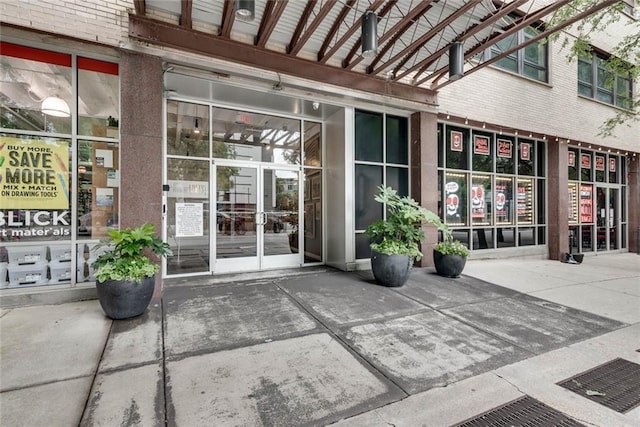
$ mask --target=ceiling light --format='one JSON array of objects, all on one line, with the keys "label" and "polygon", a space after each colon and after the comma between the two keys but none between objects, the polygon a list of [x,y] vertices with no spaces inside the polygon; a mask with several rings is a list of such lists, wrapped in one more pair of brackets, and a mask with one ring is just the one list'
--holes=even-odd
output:
[{"label": "ceiling light", "polygon": [[53,116],[58,117],[68,117],[71,115],[69,106],[64,100],[56,96],[51,96],[44,99],[42,103],[41,108],[42,113]]},{"label": "ceiling light", "polygon": [[449,80],[457,80],[464,76],[464,57],[463,46],[462,42],[455,42],[450,45],[449,50]]},{"label": "ceiling light", "polygon": [[200,132],[198,119],[196,117],[194,125],[194,132],[195,134],[199,134]]},{"label": "ceiling light", "polygon": [[377,31],[377,16],[373,11],[369,10],[361,17],[361,40],[362,38],[361,51],[363,57],[370,57],[376,55],[378,46]]},{"label": "ceiling light", "polygon": [[255,16],[255,0],[236,0],[235,4],[236,6],[236,11],[235,13],[237,18],[244,21],[252,21]]}]

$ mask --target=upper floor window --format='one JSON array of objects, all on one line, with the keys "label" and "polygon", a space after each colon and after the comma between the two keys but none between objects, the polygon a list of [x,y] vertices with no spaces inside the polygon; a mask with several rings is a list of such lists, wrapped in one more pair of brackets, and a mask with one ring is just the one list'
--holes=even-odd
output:
[{"label": "upper floor window", "polygon": [[[540,40],[514,52],[498,60],[493,64],[499,67],[542,82],[548,82],[548,57],[547,44],[544,40]],[[488,58],[495,57],[512,48],[522,44],[539,35],[539,30],[533,27],[526,27],[496,43],[485,53]],[[513,20],[518,17],[511,17],[507,19]]]},{"label": "upper floor window", "polygon": [[580,57],[578,61],[578,93],[585,96],[613,105],[623,108],[629,108],[632,97],[632,80],[629,72],[615,71],[610,68],[607,63],[607,58],[603,55],[593,51],[590,55]]}]

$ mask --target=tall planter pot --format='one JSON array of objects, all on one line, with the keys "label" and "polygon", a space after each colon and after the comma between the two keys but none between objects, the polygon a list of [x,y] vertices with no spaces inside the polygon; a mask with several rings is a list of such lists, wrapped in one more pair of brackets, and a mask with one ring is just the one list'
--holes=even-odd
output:
[{"label": "tall planter pot", "polygon": [[144,278],[141,283],[130,280],[126,281],[110,280],[103,282],[96,282],[97,294],[103,310],[108,317],[116,320],[121,319],[125,319],[138,316],[144,313],[148,306],[153,295],[155,282],[155,276]]},{"label": "tall planter pot", "polygon": [[371,255],[371,262],[373,274],[377,283],[384,286],[391,287],[399,287],[404,285],[408,279],[411,271],[411,258],[406,255],[390,255],[382,254],[372,250]]},{"label": "tall planter pot", "polygon": [[433,254],[435,267],[438,274],[445,277],[456,278],[460,276],[466,264],[466,258],[460,255],[450,254],[443,254],[435,250],[434,250]]}]

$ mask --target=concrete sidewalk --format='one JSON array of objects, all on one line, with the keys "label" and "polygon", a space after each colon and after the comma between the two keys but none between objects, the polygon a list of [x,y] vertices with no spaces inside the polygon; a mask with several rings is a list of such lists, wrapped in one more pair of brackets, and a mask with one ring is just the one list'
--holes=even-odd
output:
[{"label": "concrete sidewalk", "polygon": [[126,426],[254,426],[286,426],[339,424],[353,426],[449,426],[526,395],[586,425],[607,426],[640,425],[640,407],[622,414],[555,384],[616,358],[640,363],[640,272],[640,257],[632,253],[587,257],[581,266],[541,260],[469,261],[463,277],[455,280],[441,278],[428,269],[415,269],[408,284],[397,290],[375,286],[369,272],[315,272],[286,277],[255,279],[243,282],[192,285],[187,279],[166,288],[162,300],[154,301],[146,315],[132,320],[112,322],[104,317],[97,301],[19,308],[0,312],[0,425],[23,426],[121,425]]}]

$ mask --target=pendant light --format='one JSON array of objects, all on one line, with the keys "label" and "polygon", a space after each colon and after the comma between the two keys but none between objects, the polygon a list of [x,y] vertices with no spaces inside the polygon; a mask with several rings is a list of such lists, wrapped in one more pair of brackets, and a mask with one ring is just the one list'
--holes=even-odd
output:
[{"label": "pendant light", "polygon": [[361,37],[362,41],[361,46],[361,52],[364,57],[370,57],[376,55],[378,46],[377,33],[377,16],[373,11],[369,10],[361,17]]},{"label": "pendant light", "polygon": [[464,57],[463,46],[462,42],[455,42],[450,45],[449,51],[449,80],[458,80],[464,76]]},{"label": "pendant light", "polygon": [[235,2],[236,10],[235,14],[238,19],[245,21],[252,21],[255,16],[255,0],[236,0]]},{"label": "pendant light", "polygon": [[41,109],[42,113],[52,116],[59,117],[68,117],[71,115],[69,106],[64,100],[56,96],[51,96],[44,99],[41,105]]},{"label": "pendant light", "polygon": [[194,131],[192,131],[196,134],[199,134],[200,132],[198,118],[195,118],[194,129]]}]

